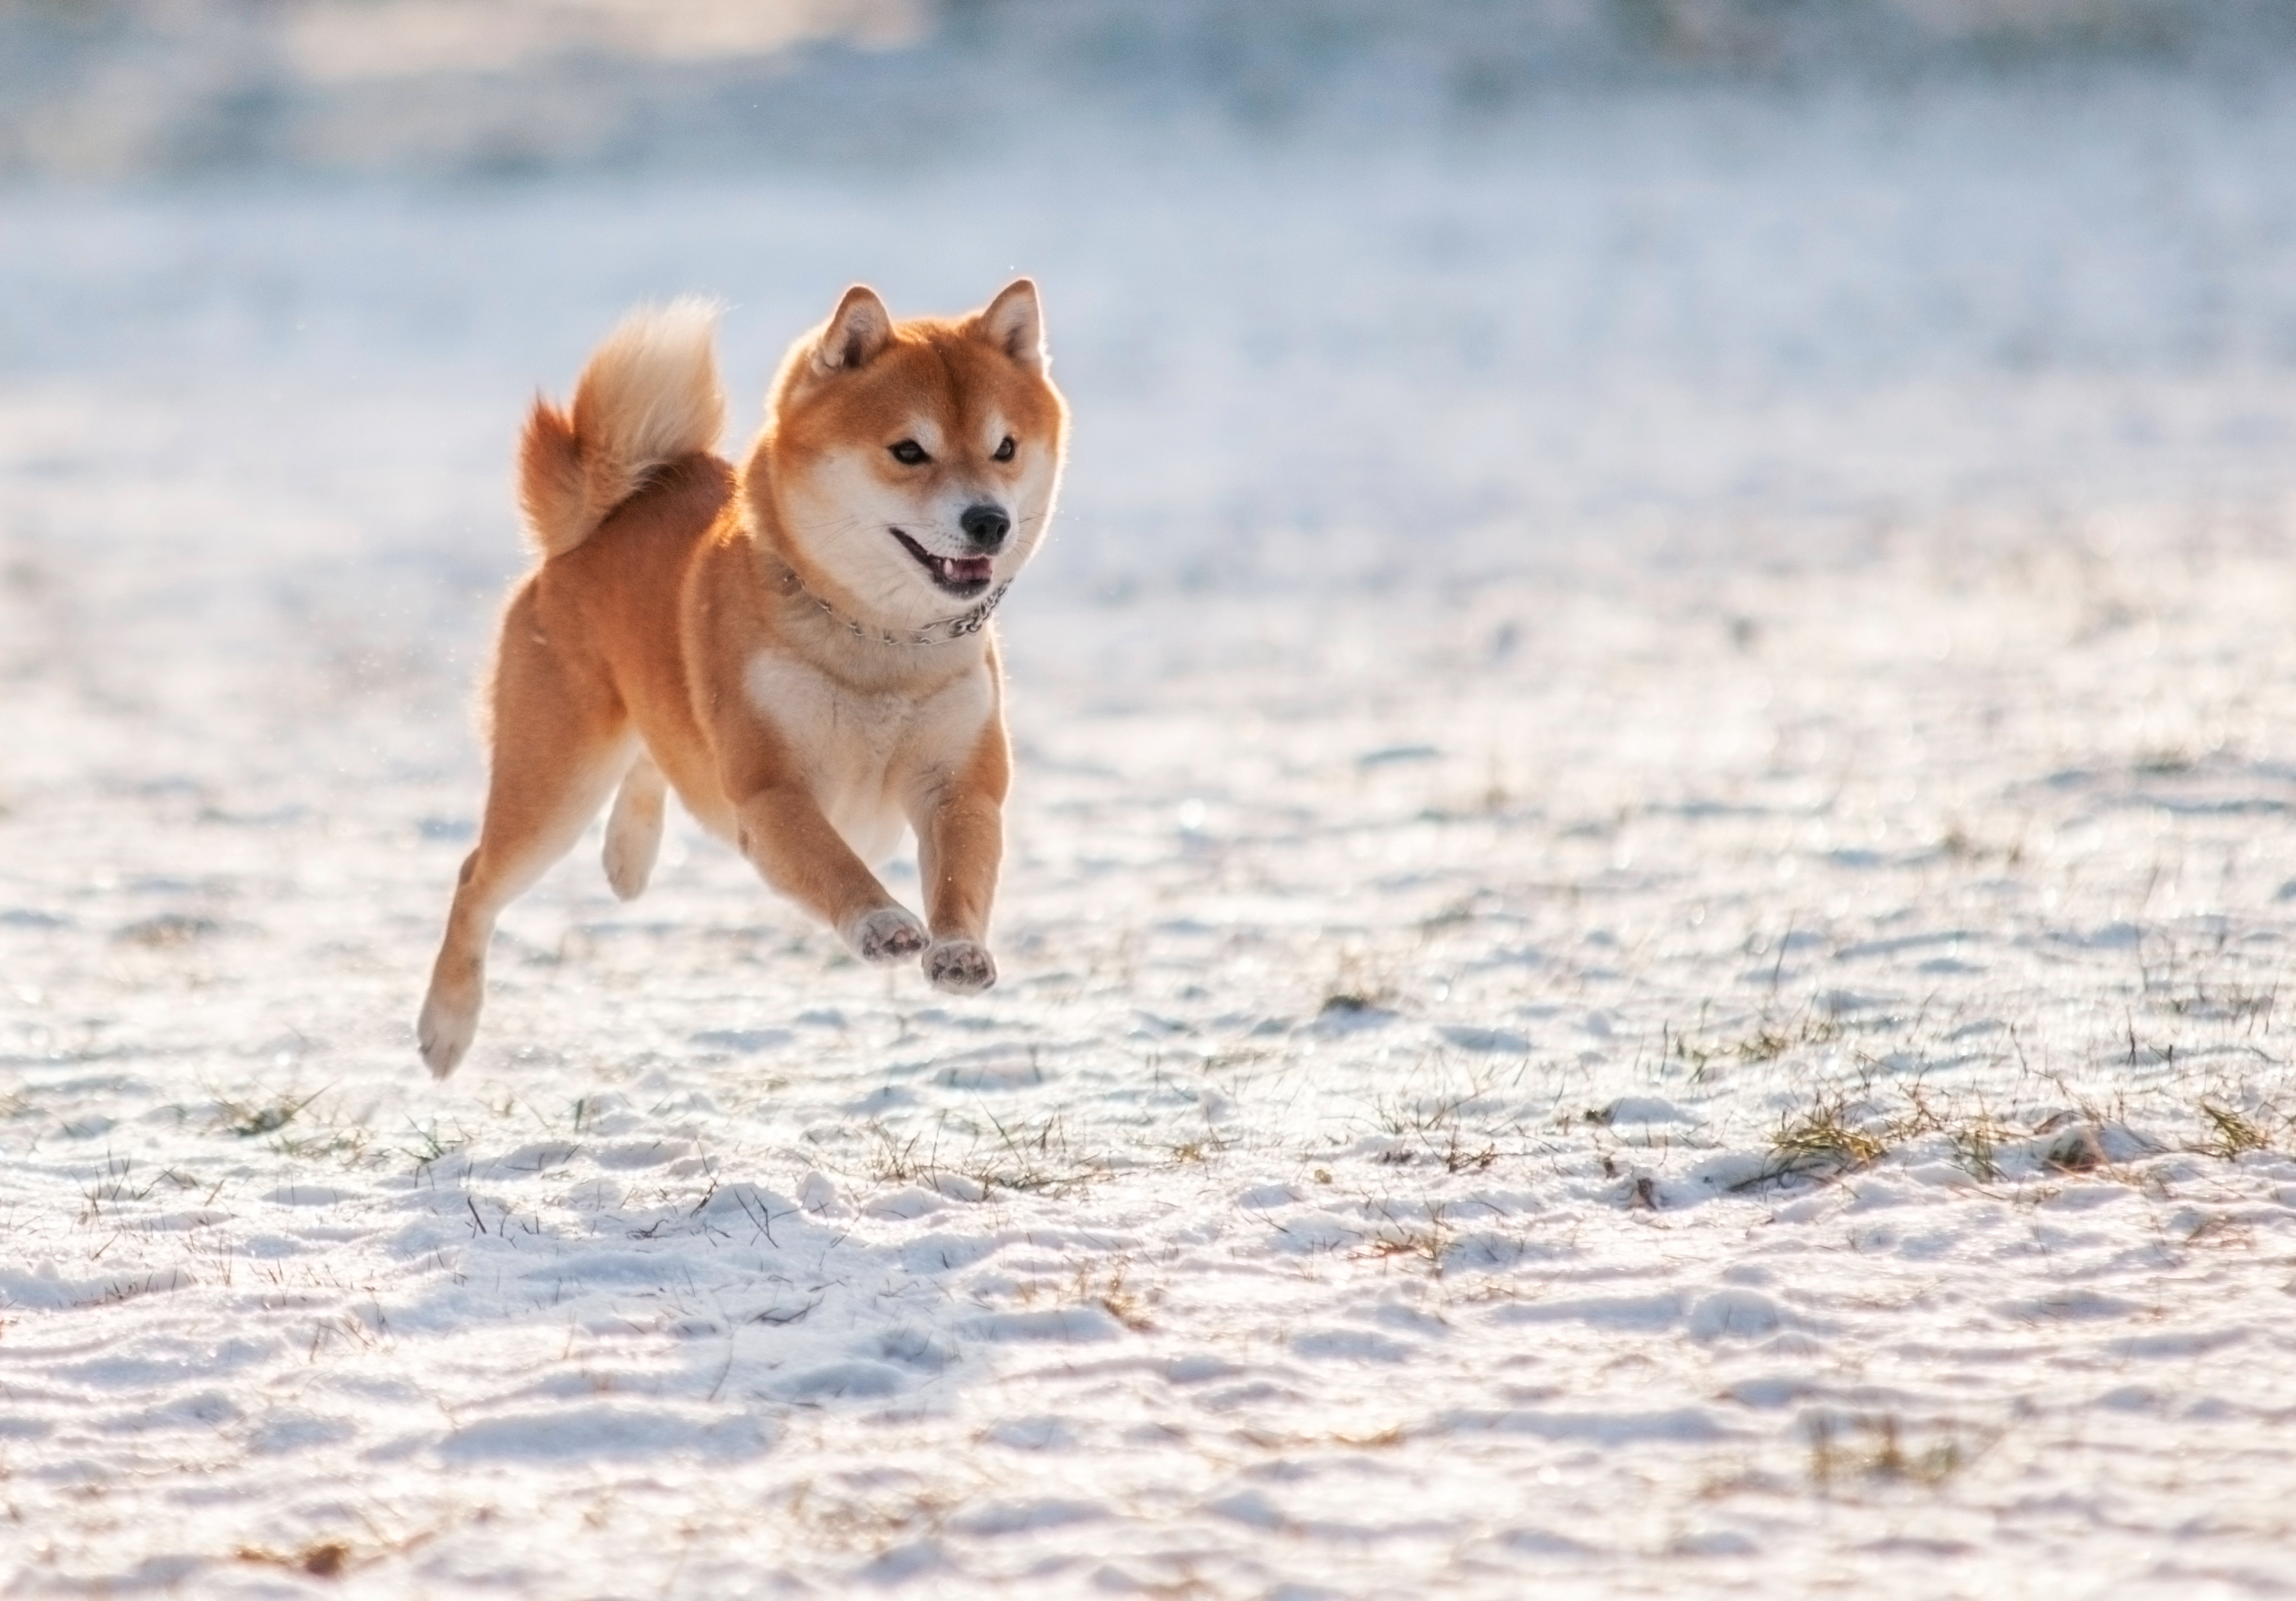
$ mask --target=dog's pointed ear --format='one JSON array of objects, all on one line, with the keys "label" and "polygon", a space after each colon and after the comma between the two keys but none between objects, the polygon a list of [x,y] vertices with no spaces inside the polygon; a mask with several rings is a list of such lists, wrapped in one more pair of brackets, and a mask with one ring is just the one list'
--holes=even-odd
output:
[{"label": "dog's pointed ear", "polygon": [[816,342],[811,362],[818,374],[860,368],[882,351],[892,340],[892,317],[882,300],[865,284],[855,284],[847,291]]},{"label": "dog's pointed ear", "polygon": [[1021,277],[1010,283],[973,320],[973,333],[993,344],[1024,367],[1040,373],[1050,364],[1037,288],[1030,278]]}]

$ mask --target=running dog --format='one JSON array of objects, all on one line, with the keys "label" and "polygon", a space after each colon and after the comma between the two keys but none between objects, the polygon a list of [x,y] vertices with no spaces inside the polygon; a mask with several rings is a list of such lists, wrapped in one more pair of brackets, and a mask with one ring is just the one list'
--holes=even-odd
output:
[{"label": "running dog", "polygon": [[[468,1052],[482,1006],[486,951],[499,913],[574,845],[611,793],[603,861],[611,887],[626,899],[644,890],[659,850],[666,792],[672,790],[706,829],[734,844],[770,886],[825,921],[864,961],[919,959],[934,987],[965,994],[996,981],[986,932],[1000,865],[1010,762],[992,612],[1046,533],[1063,464],[1068,410],[1050,378],[1038,292],[1021,278],[972,316],[896,322],[876,292],[853,286],[825,324],[794,342],[772,384],[764,426],[741,470],[712,452],[725,418],[713,349],[716,308],[694,300],[633,313],[590,357],[567,410],[538,398],[526,423],[519,464],[521,505],[541,564],[515,588],[505,609],[488,701],[490,781],[478,845],[463,865],[417,1030],[422,1059],[443,1080]],[[900,905],[873,872],[906,830],[917,840],[924,920]]]}]

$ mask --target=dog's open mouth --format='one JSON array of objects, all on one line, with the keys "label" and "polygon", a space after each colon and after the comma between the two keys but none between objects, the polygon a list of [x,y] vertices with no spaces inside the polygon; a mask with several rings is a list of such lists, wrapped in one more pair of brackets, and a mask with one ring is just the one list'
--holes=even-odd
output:
[{"label": "dog's open mouth", "polygon": [[926,571],[939,588],[956,597],[970,598],[986,588],[992,578],[992,561],[988,556],[944,557],[929,552],[901,530],[896,528],[890,531],[909,554]]}]

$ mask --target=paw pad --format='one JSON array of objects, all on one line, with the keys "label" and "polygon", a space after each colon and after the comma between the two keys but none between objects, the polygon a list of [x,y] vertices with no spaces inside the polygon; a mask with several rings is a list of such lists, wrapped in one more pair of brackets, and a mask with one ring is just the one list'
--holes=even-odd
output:
[{"label": "paw pad", "polygon": [[996,963],[986,948],[970,940],[949,940],[933,944],[925,955],[924,966],[929,980],[936,988],[955,993],[975,993],[994,985],[996,976]]},{"label": "paw pad", "polygon": [[925,949],[929,939],[922,924],[909,912],[895,906],[873,910],[858,921],[848,940],[865,962],[883,963],[898,960]]}]

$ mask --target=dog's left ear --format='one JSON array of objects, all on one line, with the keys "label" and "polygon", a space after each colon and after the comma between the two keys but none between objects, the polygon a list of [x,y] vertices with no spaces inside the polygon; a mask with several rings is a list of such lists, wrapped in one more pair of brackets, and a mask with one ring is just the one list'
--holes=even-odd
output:
[{"label": "dog's left ear", "polygon": [[1041,373],[1049,364],[1037,290],[1032,280],[1022,276],[1007,286],[973,319],[972,332],[1029,370]]},{"label": "dog's left ear", "polygon": [[883,350],[892,339],[892,317],[882,300],[865,284],[855,284],[847,291],[832,317],[818,336],[811,360],[816,372],[822,374],[860,368]]}]

